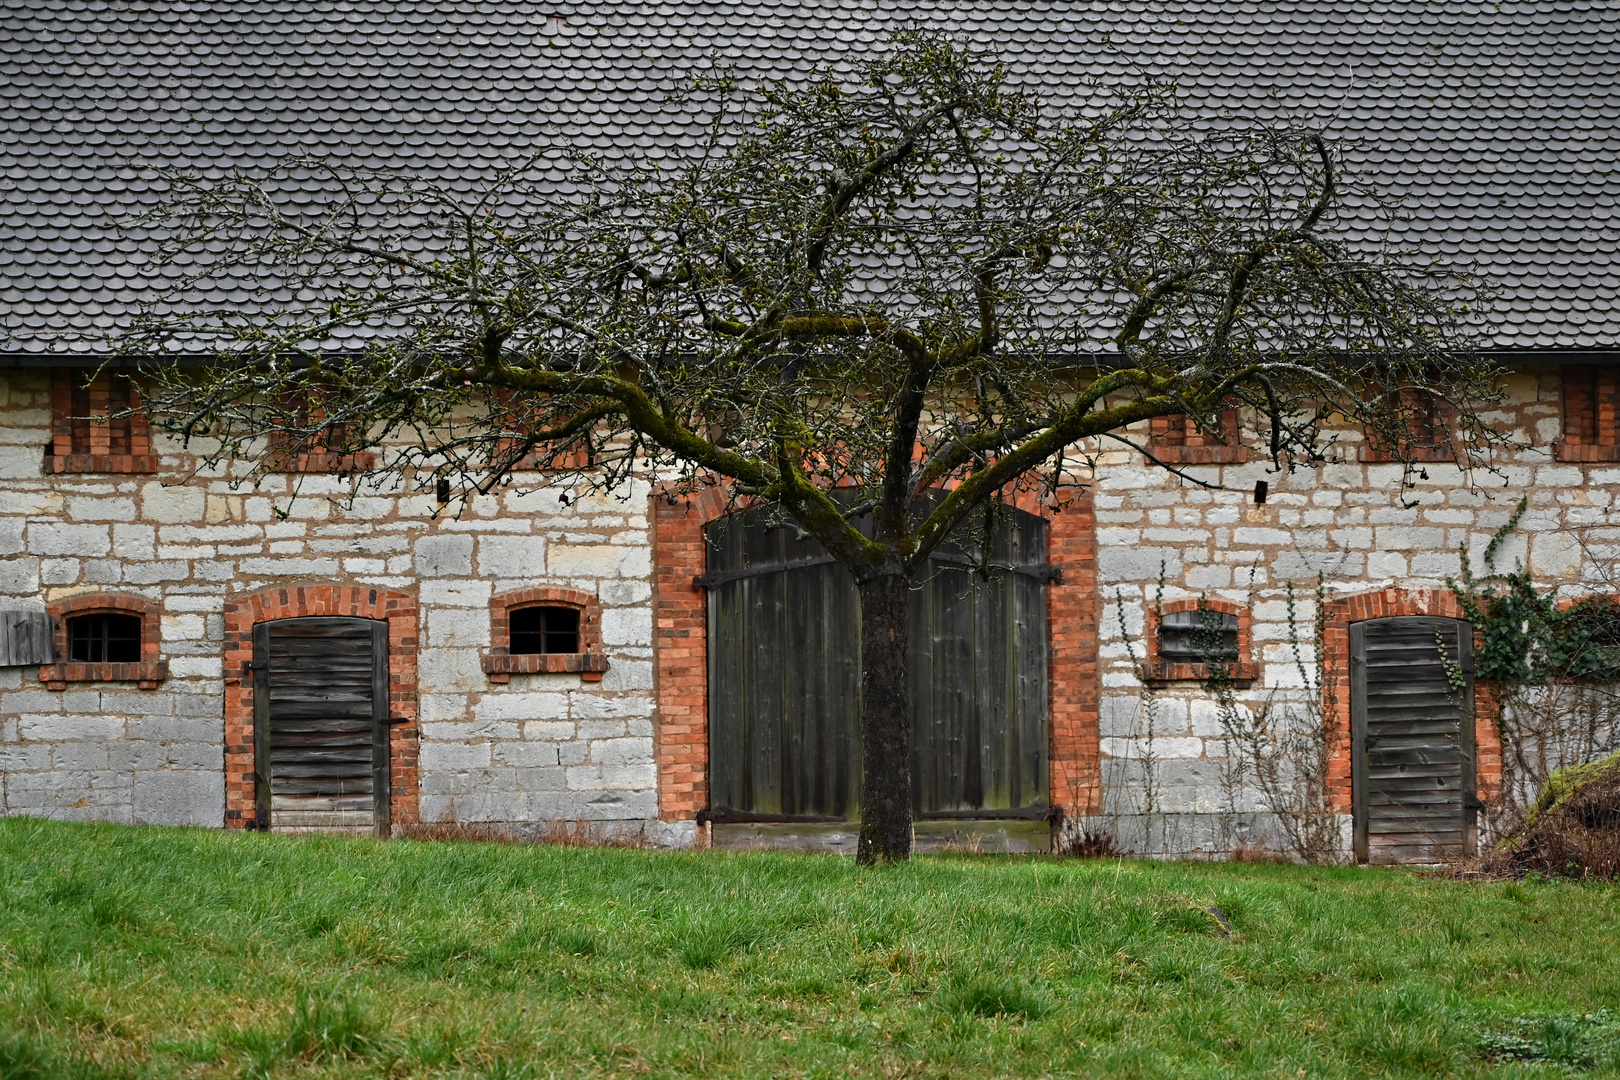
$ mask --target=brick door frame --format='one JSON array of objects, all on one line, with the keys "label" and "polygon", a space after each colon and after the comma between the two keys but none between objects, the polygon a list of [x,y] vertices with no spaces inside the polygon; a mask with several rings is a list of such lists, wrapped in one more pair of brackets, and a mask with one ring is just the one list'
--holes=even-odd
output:
[{"label": "brick door frame", "polygon": [[[727,488],[716,485],[692,494],[654,493],[650,515],[653,520],[655,688],[658,718],[653,731],[660,819],[667,821],[690,820],[709,807],[707,703],[707,596],[697,583],[706,569],[704,528],[728,512]],[[1102,800],[1099,740],[1098,605],[1096,587],[1096,531],[1091,488],[1079,485],[1062,489],[1056,506],[1041,501],[1032,493],[1021,493],[1012,504],[1047,521],[1047,559],[1062,575],[1048,586],[1049,789],[1051,802],[1068,817],[1099,814]]]},{"label": "brick door frame", "polygon": [[[1407,589],[1391,587],[1374,591],[1330,598],[1323,617],[1322,706],[1331,744],[1328,784],[1332,810],[1349,815],[1353,810],[1352,790],[1351,693],[1349,628],[1352,623],[1389,617],[1426,616],[1469,621],[1455,594],[1443,589]],[[1498,702],[1495,686],[1476,677],[1474,685],[1474,740],[1476,793],[1482,801],[1490,802],[1499,796],[1502,773],[1502,752],[1498,722]],[[1476,656],[1481,643],[1476,636]]]},{"label": "brick door frame", "polygon": [[374,587],[315,584],[274,587],[231,599],[224,608],[226,828],[256,828],[253,683],[249,664],[254,660],[253,630],[258,623],[311,616],[337,616],[385,621],[388,625],[390,716],[403,717],[405,722],[390,724],[390,825],[407,826],[418,824],[419,790],[417,696],[418,603],[412,594]]}]

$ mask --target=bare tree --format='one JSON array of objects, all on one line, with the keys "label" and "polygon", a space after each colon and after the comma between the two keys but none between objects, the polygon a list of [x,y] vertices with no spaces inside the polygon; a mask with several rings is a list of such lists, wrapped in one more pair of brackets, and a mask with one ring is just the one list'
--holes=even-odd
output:
[{"label": "bare tree", "polygon": [[[377,467],[488,488],[525,460],[569,469],[599,489],[650,473],[689,487],[724,482],[733,499],[773,504],[853,573],[860,593],[864,773],[860,860],[905,859],[911,836],[906,594],[931,551],[973,515],[1021,485],[1054,484],[1070,459],[1152,417],[1182,413],[1214,432],[1222,407],[1245,406],[1279,467],[1321,460],[1330,419],[1347,417],[1396,447],[1408,431],[1413,389],[1448,403],[1459,443],[1469,453],[1490,442],[1474,404],[1493,393],[1493,372],[1463,349],[1456,281],[1342,234],[1344,207],[1370,203],[1347,184],[1334,144],[1304,127],[1195,123],[1169,91],[1097,92],[1083,111],[1066,116],[1012,86],[994,59],[937,36],[904,35],[854,73],[817,72],[798,82],[699,81],[673,106],[700,117],[701,137],[673,164],[550,150],[469,197],[447,182],[302,160],[275,174],[209,180],[175,175],[173,199],[151,227],[195,270],[126,344],[146,356],[204,350],[219,360],[201,372],[173,366],[154,371],[149,408],[169,432],[218,439],[219,455],[252,455],[271,431],[281,452],[346,453],[386,445]],[[251,303],[206,304],[211,280],[254,282]],[[831,497],[837,487],[860,488],[855,504]]]}]

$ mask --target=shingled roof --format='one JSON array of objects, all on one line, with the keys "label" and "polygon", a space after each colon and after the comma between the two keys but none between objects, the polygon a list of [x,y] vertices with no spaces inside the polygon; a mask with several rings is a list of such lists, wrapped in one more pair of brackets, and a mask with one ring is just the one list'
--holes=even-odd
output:
[{"label": "shingled roof", "polygon": [[323,154],[352,165],[411,168],[472,185],[502,164],[524,158],[549,124],[604,152],[673,153],[688,132],[661,99],[689,73],[716,58],[751,74],[793,74],[820,59],[848,59],[882,46],[891,31],[915,24],[962,34],[999,50],[1018,79],[1055,99],[1080,92],[1081,75],[1131,78],[1137,68],[1172,76],[1210,109],[1304,119],[1352,143],[1352,164],[1405,207],[1399,240],[1481,276],[1498,291],[1491,333],[1501,349],[1608,349],[1620,344],[1620,174],[1620,7],[1605,2],[1262,0],[1150,3],[976,0],[972,3],[768,0],[692,4],[425,0],[0,0],[0,164],[7,190],[0,211],[0,351],[16,357],[93,351],[153,287],[139,272],[149,254],[114,229],[113,218],[161,199],[160,169],[261,169],[298,154]]}]

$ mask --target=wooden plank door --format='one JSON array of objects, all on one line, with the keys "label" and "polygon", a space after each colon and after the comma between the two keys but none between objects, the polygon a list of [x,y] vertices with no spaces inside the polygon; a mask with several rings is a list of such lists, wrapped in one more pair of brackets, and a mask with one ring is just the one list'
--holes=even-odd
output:
[{"label": "wooden plank door", "polygon": [[709,665],[711,806],[756,814],[852,819],[859,816],[860,770],[860,724],[858,599],[853,579],[816,544],[795,539],[791,533],[745,515],[734,515],[709,530]]},{"label": "wooden plank door", "polygon": [[389,817],[389,693],[386,622],[356,618],[310,617],[259,623],[254,629],[256,817],[262,829],[373,831],[387,836]]},{"label": "wooden plank door", "polygon": [[[819,544],[774,521],[765,510],[734,514],[707,527],[708,671],[711,809],[788,818],[857,819],[860,811],[860,603],[853,579]],[[920,816],[1039,809],[1047,803],[1047,655],[1044,521],[1008,507],[993,536],[992,573],[981,577],[961,547],[942,545],[911,599],[911,684],[915,723],[912,760],[914,810]]]},{"label": "wooden plank door", "polygon": [[937,551],[910,603],[911,692],[914,722],[912,765],[914,812],[920,815],[1043,807],[1048,803],[1048,753],[1047,633],[1045,576],[1045,522],[1032,515],[1004,510],[991,541],[989,576],[981,575],[964,549],[948,544]]},{"label": "wooden plank door", "polygon": [[1354,623],[1350,627],[1351,662],[1352,779],[1356,859],[1375,863],[1442,862],[1472,854],[1474,846],[1473,658],[1471,625],[1464,621],[1430,617],[1398,617]]}]

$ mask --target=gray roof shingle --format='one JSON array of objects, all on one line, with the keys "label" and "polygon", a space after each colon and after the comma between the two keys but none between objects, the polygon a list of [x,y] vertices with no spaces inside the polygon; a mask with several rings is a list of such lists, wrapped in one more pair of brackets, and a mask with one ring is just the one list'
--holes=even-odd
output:
[{"label": "gray roof shingle", "polygon": [[1305,119],[1352,143],[1351,163],[1406,208],[1396,238],[1481,276],[1499,291],[1491,329],[1498,346],[1522,350],[1620,346],[1620,48],[1620,6],[1598,0],[1232,0],[1141,2],[1026,0],[744,0],[702,3],[356,0],[0,0],[0,223],[0,352],[93,350],[155,286],[139,274],[149,253],[111,227],[114,217],[162,199],[161,168],[263,168],[301,153],[327,154],[351,165],[418,169],[467,184],[526,153],[548,124],[604,152],[677,153],[686,120],[663,105],[664,94],[716,55],[751,74],[790,75],[817,60],[852,61],[907,24],[960,33],[1002,52],[1017,79],[1056,99],[1079,93],[1083,75],[1129,80],[1137,68],[1174,76],[1210,109]]}]

